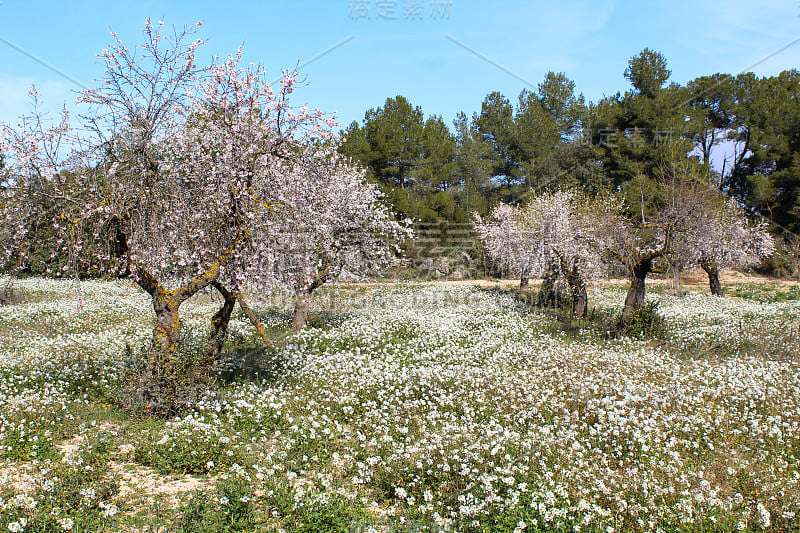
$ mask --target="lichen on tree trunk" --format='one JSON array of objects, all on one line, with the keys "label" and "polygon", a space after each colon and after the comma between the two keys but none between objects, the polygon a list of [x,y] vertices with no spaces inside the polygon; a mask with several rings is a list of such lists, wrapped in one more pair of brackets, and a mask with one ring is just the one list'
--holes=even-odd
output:
[{"label": "lichen on tree trunk", "polygon": [[226,262],[231,253],[245,238],[244,233],[240,233],[232,244],[220,254],[219,258],[206,270],[196,275],[183,285],[171,291],[166,289],[148,269],[140,265],[135,268],[134,281],[151,296],[156,319],[151,347],[148,358],[149,372],[155,376],[174,380],[176,376],[177,351],[180,341],[180,330],[181,326],[179,308],[182,303],[216,280],[219,275],[222,264]]},{"label": "lichen on tree trunk", "polygon": [[173,291],[168,291],[159,286],[152,298],[153,307],[156,317],[151,347],[148,357],[150,370],[153,375],[167,377],[174,374],[175,359],[180,340],[180,334],[181,324],[179,312],[180,301]]}]

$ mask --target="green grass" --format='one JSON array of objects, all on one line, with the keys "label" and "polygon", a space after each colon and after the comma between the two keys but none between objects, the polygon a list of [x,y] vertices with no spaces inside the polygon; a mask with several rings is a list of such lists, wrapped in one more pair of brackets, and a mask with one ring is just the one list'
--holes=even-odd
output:
[{"label": "green grass", "polygon": [[800,285],[796,285],[787,287],[776,284],[758,283],[747,283],[738,285],[729,290],[729,295],[737,297],[767,303],[772,303],[793,301],[800,300]]}]

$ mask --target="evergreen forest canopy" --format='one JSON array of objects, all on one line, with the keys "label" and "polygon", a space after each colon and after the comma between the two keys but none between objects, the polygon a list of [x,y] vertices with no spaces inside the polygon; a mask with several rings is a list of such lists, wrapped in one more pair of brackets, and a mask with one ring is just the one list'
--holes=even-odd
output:
[{"label": "evergreen forest canopy", "polygon": [[734,75],[718,73],[693,79],[684,86],[671,82],[666,57],[648,48],[630,59],[624,73],[632,89],[589,103],[565,74],[548,72],[535,91],[523,89],[514,103],[498,92],[490,92],[472,117],[459,112],[450,130],[439,115],[424,116],[422,109],[400,95],[387,99],[384,106],[368,110],[361,124],[353,122],[343,132],[339,151],[366,166],[369,179],[379,184],[396,213],[427,222],[469,222],[474,211],[484,215],[498,202],[524,204],[530,194],[578,187],[591,195],[608,191],[624,193],[631,215],[648,209],[646,198],[653,198],[662,170],[678,161],[687,161],[709,186],[741,201],[752,213],[764,216],[786,234],[800,233],[800,72],[794,69],[761,79],[750,72]]}]

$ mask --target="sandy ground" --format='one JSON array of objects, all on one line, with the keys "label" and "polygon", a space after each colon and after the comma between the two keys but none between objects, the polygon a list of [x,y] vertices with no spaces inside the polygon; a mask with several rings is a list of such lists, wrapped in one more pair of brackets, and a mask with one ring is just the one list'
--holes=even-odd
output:
[{"label": "sandy ground", "polygon": [[[471,286],[486,287],[514,288],[519,286],[519,279],[472,279],[470,280],[441,280],[414,282],[395,282],[344,283],[337,285],[342,288],[355,287],[366,287],[393,286],[406,284],[421,285],[434,285]],[[720,271],[720,281],[724,287],[741,283],[766,283],[784,287],[788,287],[800,285],[800,281],[794,280],[781,280],[753,274],[746,274],[728,269]],[[708,279],[706,274],[700,267],[682,274],[681,282],[685,289],[708,287]],[[629,284],[626,278],[609,278],[599,280],[595,283],[600,286],[621,286]],[[666,285],[671,287],[674,283],[673,277],[657,277],[652,275],[647,278],[648,285]],[[538,286],[541,280],[531,279],[530,286]]]},{"label": "sandy ground", "polygon": [[[149,514],[156,503],[167,508],[178,508],[182,497],[198,489],[210,489],[216,481],[216,477],[199,478],[192,476],[163,476],[153,469],[133,462],[134,447],[128,443],[111,452],[115,459],[109,462],[110,471],[108,475],[118,483],[119,491],[114,500],[127,514],[134,515],[142,513]],[[0,464],[0,484],[16,493],[32,495],[38,490],[42,475],[29,463],[14,461],[6,461]],[[65,458],[77,454],[84,437],[76,436],[56,446]]]}]

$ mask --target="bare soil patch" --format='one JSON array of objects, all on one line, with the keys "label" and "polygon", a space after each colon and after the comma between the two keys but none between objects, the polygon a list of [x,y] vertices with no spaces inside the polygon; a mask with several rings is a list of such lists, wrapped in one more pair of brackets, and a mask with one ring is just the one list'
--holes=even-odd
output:
[{"label": "bare soil patch", "polygon": [[134,507],[134,512],[143,509],[152,505],[157,497],[170,508],[178,508],[181,495],[200,489],[210,488],[214,482],[214,478],[207,478],[203,479],[191,476],[174,477],[161,475],[151,468],[135,463],[123,461],[109,461],[110,474],[119,484],[119,497],[121,502]]}]

